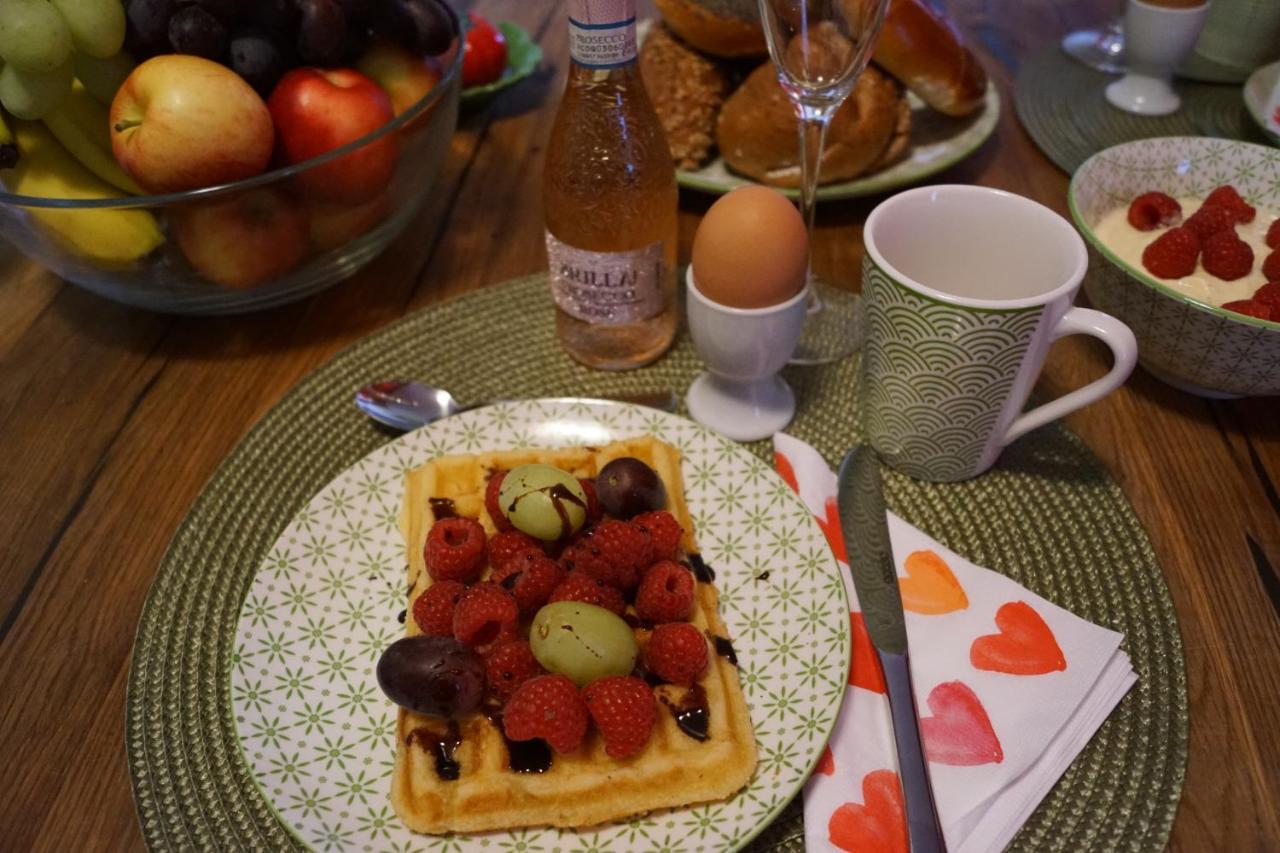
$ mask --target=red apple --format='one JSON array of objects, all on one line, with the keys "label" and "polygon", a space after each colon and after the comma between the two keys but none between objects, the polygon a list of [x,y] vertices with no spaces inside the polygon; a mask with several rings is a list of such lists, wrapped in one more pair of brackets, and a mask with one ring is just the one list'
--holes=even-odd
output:
[{"label": "red apple", "polygon": [[268,187],[248,190],[223,199],[176,208],[171,212],[170,224],[179,246],[193,267],[210,280],[230,288],[249,288],[274,279],[297,265],[308,252],[308,221],[296,203],[280,190]]},{"label": "red apple", "polygon": [[272,118],[260,96],[239,76],[223,65],[195,56],[174,54],[155,57],[136,67],[119,89],[110,108],[110,128],[113,152],[117,161],[142,187],[151,192],[173,192],[228,183],[255,175],[267,168],[273,146]]},{"label": "red apple", "polygon": [[419,56],[399,45],[383,39],[376,39],[357,63],[357,69],[380,85],[389,96],[395,115],[399,116],[415,105],[437,85],[442,77],[439,63],[432,57]]},{"label": "red apple", "polygon": [[311,243],[318,251],[327,251],[344,245],[371,230],[387,218],[393,208],[390,190],[381,193],[369,201],[357,205],[337,204],[310,200],[306,205]]},{"label": "red apple", "polygon": [[[297,68],[285,74],[268,98],[268,107],[276,127],[278,149],[287,164],[297,164],[357,140],[377,130],[394,116],[389,96],[372,80],[353,69]],[[334,202],[357,203],[371,199],[388,185],[395,171],[398,148],[395,134],[388,134],[328,163],[302,171],[295,177],[298,187],[309,197]]]}]

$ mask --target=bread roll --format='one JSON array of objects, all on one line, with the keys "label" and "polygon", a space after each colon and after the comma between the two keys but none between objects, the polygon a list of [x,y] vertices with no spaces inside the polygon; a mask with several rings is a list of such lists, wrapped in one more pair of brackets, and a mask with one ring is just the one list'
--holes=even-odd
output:
[{"label": "bread roll", "polygon": [[690,45],[711,55],[728,58],[761,57],[767,55],[767,45],[759,18],[756,0],[655,0],[655,4],[666,23],[674,33]]},{"label": "bread roll", "polygon": [[[948,116],[961,117],[976,111],[984,102],[987,83],[985,71],[954,28],[921,0],[891,0],[873,57],[878,64],[903,83],[929,106]],[[842,0],[847,4],[859,4],[864,0]]]},{"label": "bread roll", "polygon": [[[723,106],[717,126],[717,139],[723,158],[730,168],[756,181],[782,187],[797,187],[801,183],[797,118],[790,101],[780,85],[773,65],[768,61],[755,70]],[[849,98],[833,117],[821,160],[820,183],[850,180],[874,168],[885,166],[904,152],[910,129],[910,112],[899,84],[870,66],[859,79]]]},{"label": "bread roll", "polygon": [[639,52],[639,66],[646,89],[665,132],[675,165],[680,169],[698,169],[710,159],[715,140],[716,119],[732,87],[731,74],[722,64],[706,57],[673,36],[664,24],[659,23],[651,28]]}]

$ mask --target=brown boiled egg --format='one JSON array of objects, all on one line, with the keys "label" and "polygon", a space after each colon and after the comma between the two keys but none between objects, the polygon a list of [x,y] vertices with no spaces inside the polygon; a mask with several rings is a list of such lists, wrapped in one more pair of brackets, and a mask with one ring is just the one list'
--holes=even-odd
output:
[{"label": "brown boiled egg", "polygon": [[695,234],[692,249],[692,268],[698,291],[710,300],[728,307],[748,309],[776,305],[793,297],[804,286],[807,267],[807,236],[803,219],[793,203],[777,191],[761,186],[747,186],[732,191],[716,201],[706,213]]}]

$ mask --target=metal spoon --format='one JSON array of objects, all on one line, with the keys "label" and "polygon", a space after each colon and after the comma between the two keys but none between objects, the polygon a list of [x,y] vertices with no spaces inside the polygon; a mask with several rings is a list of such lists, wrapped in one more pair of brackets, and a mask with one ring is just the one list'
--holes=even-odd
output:
[{"label": "metal spoon", "polygon": [[[401,380],[384,380],[370,383],[360,388],[355,395],[355,405],[370,418],[386,426],[401,431],[409,431],[450,415],[489,404],[485,403],[461,404],[447,390],[417,382]],[[604,399],[637,404],[670,412],[676,410],[677,400],[674,390],[663,390],[613,396]]]}]

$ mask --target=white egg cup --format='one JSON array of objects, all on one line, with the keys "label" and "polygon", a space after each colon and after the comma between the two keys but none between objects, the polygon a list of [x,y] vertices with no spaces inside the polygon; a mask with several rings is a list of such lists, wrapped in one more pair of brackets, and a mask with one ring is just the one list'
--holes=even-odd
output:
[{"label": "white egg cup", "polygon": [[1172,73],[1192,51],[1203,27],[1209,6],[1207,2],[1191,8],[1170,8],[1135,0],[1128,0],[1124,25],[1127,74],[1106,86],[1105,95],[1109,103],[1124,111],[1141,115],[1167,115],[1176,111],[1182,102],[1171,86]]},{"label": "white egg cup", "polygon": [[787,426],[795,414],[795,393],[777,373],[787,364],[797,345],[806,311],[805,288],[783,303],[754,310],[730,307],[711,300],[698,290],[691,265],[687,273],[687,317],[694,345],[708,368],[693,381],[685,398],[691,417],[700,423],[735,441],[751,441],[766,438]]}]

